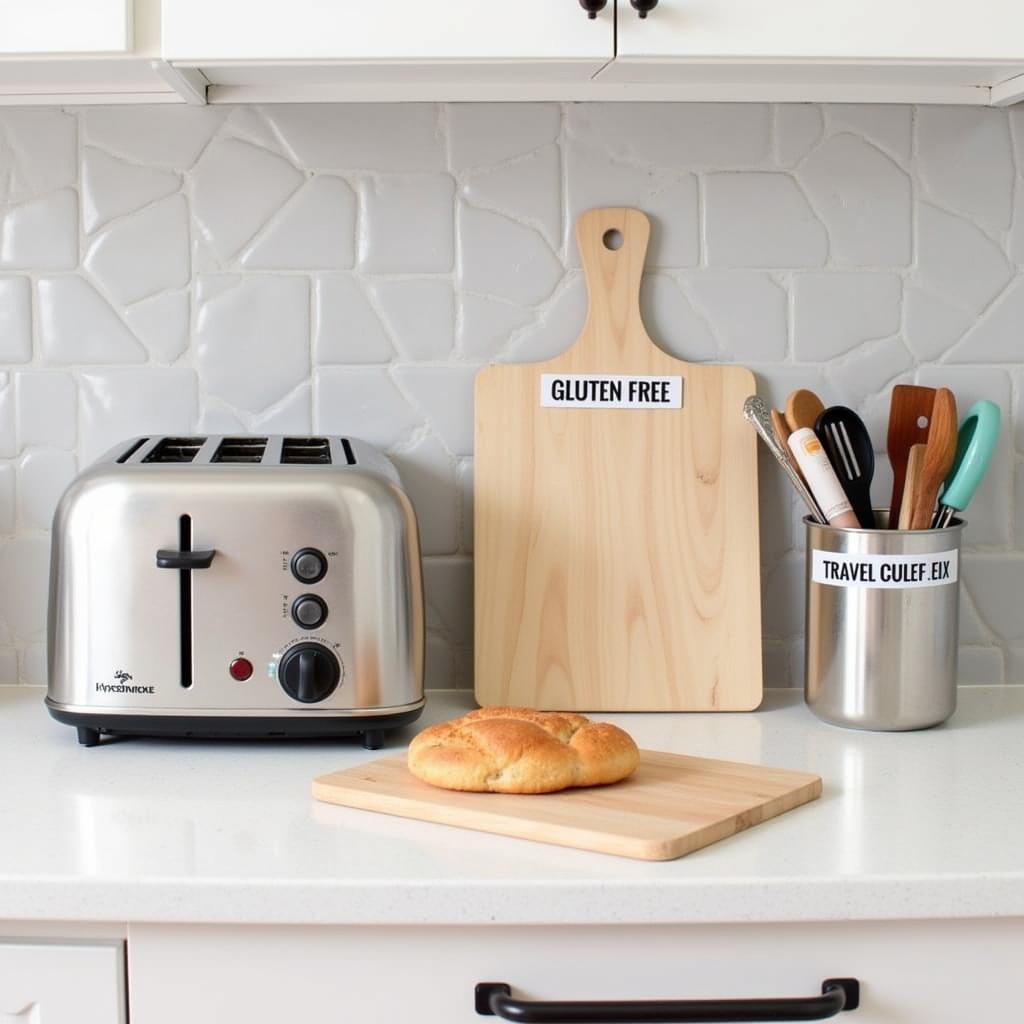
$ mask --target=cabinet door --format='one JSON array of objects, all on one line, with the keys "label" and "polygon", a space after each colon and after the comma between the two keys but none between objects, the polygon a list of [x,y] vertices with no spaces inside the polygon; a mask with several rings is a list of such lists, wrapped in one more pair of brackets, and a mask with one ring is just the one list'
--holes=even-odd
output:
[{"label": "cabinet door", "polygon": [[546,1000],[752,999],[814,997],[828,978],[857,978],[861,984],[861,1008],[840,1017],[851,1024],[966,1024],[1020,1020],[1013,999],[1024,940],[1024,921],[945,921],[758,925],[546,927],[270,927],[130,926],[132,1024],[250,1024],[380,1022],[407,1024],[485,1024],[496,1019],[476,1015],[473,990],[478,982],[505,982],[516,998]]},{"label": "cabinet door", "polygon": [[37,54],[124,53],[132,48],[132,0],[7,0],[0,4],[0,55]]},{"label": "cabinet door", "polygon": [[123,943],[117,941],[70,943],[44,941],[0,942],[0,1021],[13,1024],[126,1024],[126,1008]]},{"label": "cabinet door", "polygon": [[617,54],[621,59],[684,58],[816,59],[833,60],[1020,61],[1024,56],[1024,5],[1018,0],[980,0],[966,7],[961,0],[860,0],[856,3],[833,3],[811,0],[661,0],[646,19],[640,19],[627,0],[619,0]]},{"label": "cabinet door", "polygon": [[495,62],[529,66],[551,77],[588,77],[613,56],[614,4],[610,3],[596,19],[589,19],[576,0],[517,0],[501,3],[476,0],[447,0],[442,4],[419,0],[389,0],[385,3],[308,0],[163,0],[163,52],[166,60],[206,67],[219,62],[300,61],[309,63],[389,65],[389,78],[396,79],[403,65],[446,64],[453,75],[452,65]]}]

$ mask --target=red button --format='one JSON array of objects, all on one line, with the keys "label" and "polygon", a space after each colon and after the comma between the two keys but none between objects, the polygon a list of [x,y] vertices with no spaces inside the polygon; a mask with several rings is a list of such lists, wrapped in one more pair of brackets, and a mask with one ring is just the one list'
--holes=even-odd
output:
[{"label": "red button", "polygon": [[230,674],[235,680],[242,681],[249,679],[253,672],[253,665],[248,659],[242,658],[237,658],[230,663],[229,670]]}]

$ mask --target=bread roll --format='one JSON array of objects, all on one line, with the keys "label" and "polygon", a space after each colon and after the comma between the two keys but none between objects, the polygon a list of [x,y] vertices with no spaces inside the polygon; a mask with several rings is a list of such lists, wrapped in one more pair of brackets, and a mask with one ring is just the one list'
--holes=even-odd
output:
[{"label": "bread roll", "polygon": [[580,714],[538,711],[523,708],[485,707],[451,721],[430,726],[418,734],[409,746],[408,767],[414,776],[436,787],[466,791],[529,794],[549,793],[568,788],[611,784],[631,775],[639,763],[639,752],[630,735],[613,725],[593,722]]}]

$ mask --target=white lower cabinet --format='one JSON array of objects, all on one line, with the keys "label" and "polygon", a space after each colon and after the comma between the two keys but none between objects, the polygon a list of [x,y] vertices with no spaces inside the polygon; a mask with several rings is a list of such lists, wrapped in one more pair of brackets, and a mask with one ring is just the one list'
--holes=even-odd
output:
[{"label": "white lower cabinet", "polygon": [[124,943],[113,940],[71,942],[24,940],[0,940],[0,1024],[127,1024]]},{"label": "white lower cabinet", "polygon": [[753,925],[541,927],[312,927],[130,926],[129,935],[132,1024],[280,1024],[290,1020],[307,1024],[462,1024],[485,1020],[473,1008],[477,982],[507,982],[517,998],[546,1000],[608,1000],[806,997],[817,995],[825,978],[857,978],[861,984],[860,1007],[835,1019],[854,1024],[964,1024],[1017,1019],[1013,993],[1024,946],[1024,919],[979,921],[937,921]]}]

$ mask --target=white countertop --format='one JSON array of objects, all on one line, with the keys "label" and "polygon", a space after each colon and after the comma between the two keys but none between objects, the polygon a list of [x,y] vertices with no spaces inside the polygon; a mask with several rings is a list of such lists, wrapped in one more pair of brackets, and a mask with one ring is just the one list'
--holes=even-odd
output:
[{"label": "white countertop", "polygon": [[[398,749],[420,725],[391,739],[389,750],[370,753],[351,741],[265,743],[129,739],[90,749],[77,746],[74,730],[50,720],[38,689],[0,686],[0,920],[126,921],[312,924],[658,923],[1024,916],[1024,686],[961,688],[959,711],[945,727],[914,734],[859,733],[825,726],[808,713],[797,690],[769,691],[761,711],[747,714],[651,714],[602,716],[626,726],[642,747],[813,771],[825,779],[822,799],[673,862],[639,862],[321,804],[310,797],[311,778]],[[472,706],[469,694],[431,693],[424,722],[450,717]]]}]

